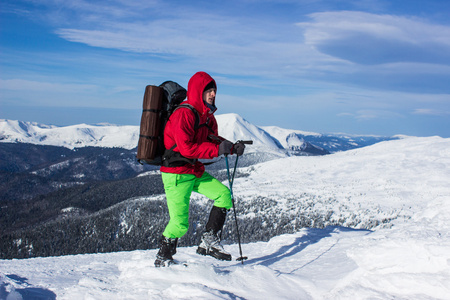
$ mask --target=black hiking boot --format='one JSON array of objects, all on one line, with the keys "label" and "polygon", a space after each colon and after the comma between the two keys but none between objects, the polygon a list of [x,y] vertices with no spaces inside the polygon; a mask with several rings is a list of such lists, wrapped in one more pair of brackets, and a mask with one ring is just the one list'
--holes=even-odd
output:
[{"label": "black hiking boot", "polygon": [[160,244],[160,248],[156,256],[156,259],[154,263],[156,268],[157,267],[167,267],[171,265],[176,264],[174,261],[172,256],[177,253],[176,252],[176,248],[178,239],[176,238],[168,238],[163,236]]},{"label": "black hiking boot", "polygon": [[220,239],[217,233],[215,233],[212,231],[207,231],[202,236],[200,245],[198,246],[197,253],[201,255],[208,255],[213,257],[219,260],[224,260],[229,261],[233,260],[231,254],[227,253],[220,244]]}]

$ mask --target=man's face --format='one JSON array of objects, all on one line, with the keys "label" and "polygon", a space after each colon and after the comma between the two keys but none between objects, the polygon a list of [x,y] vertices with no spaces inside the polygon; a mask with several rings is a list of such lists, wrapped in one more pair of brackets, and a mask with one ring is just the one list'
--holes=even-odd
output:
[{"label": "man's face", "polygon": [[212,89],[205,90],[203,93],[203,101],[204,101],[209,104],[212,105],[214,104],[216,93],[216,89],[214,88],[210,88]]}]

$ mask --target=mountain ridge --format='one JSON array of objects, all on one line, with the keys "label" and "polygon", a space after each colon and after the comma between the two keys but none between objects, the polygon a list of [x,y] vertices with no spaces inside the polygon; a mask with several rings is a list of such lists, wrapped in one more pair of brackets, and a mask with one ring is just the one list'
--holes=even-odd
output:
[{"label": "mountain ridge", "polygon": [[[267,152],[282,156],[299,155],[321,155],[346,150],[368,145],[385,140],[397,139],[400,137],[389,137],[369,135],[329,134],[323,134],[282,128],[274,126],[257,126],[249,122],[236,113],[216,115],[220,135],[232,141],[252,139],[255,143],[247,149],[247,153],[256,152]],[[136,149],[139,136],[139,126],[106,124],[82,124],[66,126],[59,126],[14,120],[0,119],[0,142],[7,143],[24,143],[64,147],[70,149],[88,147],[123,148],[129,150]],[[306,149],[314,150],[309,153]]]}]

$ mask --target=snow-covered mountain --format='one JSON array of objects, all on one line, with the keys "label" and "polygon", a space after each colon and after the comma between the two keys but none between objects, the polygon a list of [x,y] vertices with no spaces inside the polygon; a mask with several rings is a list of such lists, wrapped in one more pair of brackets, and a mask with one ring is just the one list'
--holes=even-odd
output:
[{"label": "snow-covered mountain", "polygon": [[132,149],[136,147],[139,136],[139,126],[122,126],[107,124],[91,125],[83,124],[61,127],[41,124],[33,122],[25,122],[21,121],[0,119],[0,141],[4,142],[21,143],[26,143],[42,145],[60,146],[72,149],[78,147],[96,146],[99,147],[118,147],[128,149]]},{"label": "snow-covered mountain", "polygon": [[[247,153],[258,152],[270,153],[280,156],[304,154],[319,155],[365,146],[384,140],[392,139],[388,137],[355,137],[339,135],[324,135],[316,133],[309,133],[296,130],[291,130],[274,127],[259,127],[250,123],[237,114],[224,114],[216,116],[219,127],[219,134],[231,141],[244,140],[254,140],[253,146],[248,148]],[[122,126],[107,124],[92,125],[82,124],[62,127],[52,126],[29,122],[0,119],[0,142],[21,143],[26,143],[42,145],[62,146],[70,149],[89,146],[102,147],[116,147],[130,149],[136,148],[139,136],[139,126]]]},{"label": "snow-covered mountain", "polygon": [[[92,125],[83,124],[61,127],[44,125],[36,123],[8,120],[3,120],[0,120],[0,141],[7,142],[15,142],[59,146],[70,148],[90,146],[105,147],[119,147],[127,149],[134,149],[137,145],[139,134],[139,126],[120,126],[108,124]],[[231,140],[253,139],[256,147],[262,147],[275,150],[280,150],[279,145],[276,145],[272,137],[264,131],[249,123],[239,116],[234,114],[216,116],[219,124],[220,134]]]},{"label": "snow-covered mountain", "polygon": [[[450,184],[450,139],[436,137],[410,138],[382,142],[371,146],[324,156],[280,158],[242,169],[249,176],[237,178],[233,186],[242,235],[252,226],[270,228],[273,232],[291,226],[294,230],[300,219],[308,220],[310,228],[297,228],[295,233],[278,235],[268,241],[251,243],[243,239],[243,254],[250,258],[242,265],[239,261],[223,262],[195,254],[196,247],[179,247],[175,259],[188,262],[188,267],[154,268],[153,263],[157,250],[139,250],[123,252],[16,260],[0,260],[0,299],[19,299],[146,299],[450,299]],[[119,225],[123,233],[133,230],[132,216],[138,214],[137,209],[121,213]],[[148,205],[161,199],[162,194],[130,199],[129,203]],[[224,247],[235,257],[239,256],[238,245],[230,244]],[[191,203],[205,204],[207,199],[195,194]],[[234,226],[232,220],[227,220],[227,226]]]},{"label": "snow-covered mountain", "polygon": [[236,114],[227,114],[223,115],[219,115],[216,117],[218,124],[219,130],[219,134],[225,138],[231,141],[246,140],[253,140],[254,143],[250,150],[261,149],[265,149],[267,151],[280,152],[281,149],[283,149],[276,141],[272,136],[262,129],[250,123],[238,115]]},{"label": "snow-covered mountain", "polygon": [[[307,132],[298,130],[286,129],[274,126],[263,126],[261,128],[273,137],[279,145],[280,144],[284,149],[292,150],[299,149],[304,149],[311,146],[316,148],[316,154],[324,154],[319,151],[325,149],[331,153],[341,151],[362,147],[374,144],[381,141],[401,138],[402,136],[386,137],[371,135],[360,135],[338,134],[322,134],[311,132]],[[310,152],[314,153],[314,149]]]}]

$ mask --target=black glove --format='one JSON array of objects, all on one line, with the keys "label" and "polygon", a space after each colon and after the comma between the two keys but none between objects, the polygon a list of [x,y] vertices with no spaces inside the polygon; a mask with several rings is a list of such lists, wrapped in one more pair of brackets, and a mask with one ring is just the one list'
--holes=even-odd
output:
[{"label": "black glove", "polygon": [[237,156],[241,156],[244,152],[245,148],[245,144],[241,142],[239,142],[234,144],[232,150],[232,154],[237,154]]},{"label": "black glove", "polygon": [[232,153],[233,144],[229,141],[227,140],[223,140],[219,145],[219,149],[218,156],[222,155],[223,154],[227,155]]}]

